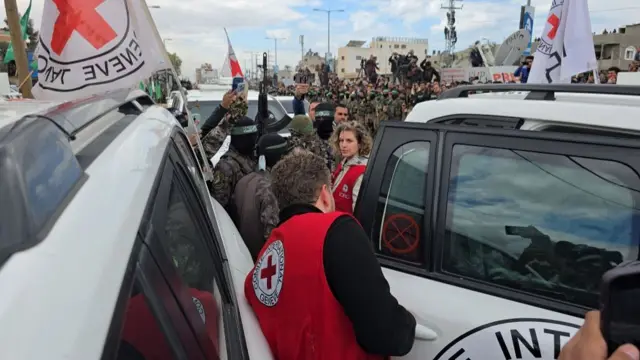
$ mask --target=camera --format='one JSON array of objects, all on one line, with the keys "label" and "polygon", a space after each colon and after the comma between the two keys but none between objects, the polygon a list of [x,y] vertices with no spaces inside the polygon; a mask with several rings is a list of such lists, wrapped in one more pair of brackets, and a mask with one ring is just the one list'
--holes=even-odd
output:
[{"label": "camera", "polygon": [[600,291],[601,331],[607,346],[610,355],[620,346],[627,343],[640,347],[640,307],[637,300],[640,296],[640,261],[630,261],[619,265],[605,273],[602,279]]}]

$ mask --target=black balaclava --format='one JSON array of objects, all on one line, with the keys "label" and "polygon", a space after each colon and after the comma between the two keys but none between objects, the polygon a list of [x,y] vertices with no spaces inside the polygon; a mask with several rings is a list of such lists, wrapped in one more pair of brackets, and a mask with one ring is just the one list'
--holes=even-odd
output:
[{"label": "black balaclava", "polygon": [[263,156],[265,157],[266,163],[267,168],[271,168],[285,155],[289,152],[289,145],[287,140],[283,137],[276,133],[270,133],[262,136],[258,141],[257,147],[257,151],[258,157]]},{"label": "black balaclava", "polygon": [[322,103],[317,105],[315,112],[315,123],[317,131],[319,137],[324,140],[328,140],[331,135],[333,131],[333,127],[335,111],[335,105],[328,103]]},{"label": "black balaclava", "polygon": [[241,155],[249,156],[253,154],[258,134],[256,123],[251,119],[245,116],[236,121],[231,130],[231,146]]}]

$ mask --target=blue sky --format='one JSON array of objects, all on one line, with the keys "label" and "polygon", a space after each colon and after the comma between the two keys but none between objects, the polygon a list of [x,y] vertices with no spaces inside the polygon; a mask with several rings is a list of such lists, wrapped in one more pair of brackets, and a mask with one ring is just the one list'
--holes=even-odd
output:
[{"label": "blue sky", "polygon": [[[287,38],[279,41],[278,62],[280,66],[295,65],[300,58],[299,35],[305,35],[305,51],[309,49],[322,53],[327,50],[327,14],[320,12],[313,12],[314,8],[342,9],[346,12],[332,14],[331,33],[331,49],[334,54],[351,39],[368,41],[375,36],[396,36],[429,38],[429,50],[442,50],[444,46],[443,27],[446,12],[440,9],[443,0],[225,0],[146,0],[148,5],[156,5],[161,7],[151,11],[162,37],[173,39],[167,42],[168,51],[177,52],[183,60],[183,74],[193,77],[197,66],[207,61],[215,67],[221,67],[226,53],[226,43],[223,28],[227,27],[237,56],[244,68],[244,61],[250,59],[250,52],[274,51],[274,41],[265,39],[269,37]],[[457,13],[458,35],[458,49],[463,49],[484,37],[499,43],[518,28],[520,6],[527,0],[463,0],[464,8]],[[589,0],[593,31],[601,32],[605,28],[612,28],[640,21],[640,0]],[[539,36],[550,5],[551,0],[531,0],[536,9],[534,36]],[[44,0],[33,0],[32,16],[36,23],[40,22]],[[19,9],[25,9],[30,0],[18,0]]]}]

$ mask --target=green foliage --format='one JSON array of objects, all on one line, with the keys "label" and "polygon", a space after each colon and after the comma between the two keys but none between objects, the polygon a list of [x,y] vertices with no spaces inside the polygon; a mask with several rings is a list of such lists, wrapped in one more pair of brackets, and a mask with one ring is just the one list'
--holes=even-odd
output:
[{"label": "green foliage", "polygon": [[168,51],[168,56],[178,76],[182,75],[181,74],[181,70],[182,60],[176,53],[169,53]]}]

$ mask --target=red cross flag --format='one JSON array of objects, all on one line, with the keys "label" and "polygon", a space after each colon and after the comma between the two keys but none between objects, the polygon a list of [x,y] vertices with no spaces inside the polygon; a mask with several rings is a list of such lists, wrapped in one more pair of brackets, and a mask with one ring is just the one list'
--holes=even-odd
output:
[{"label": "red cross flag", "polygon": [[528,83],[570,83],[573,75],[597,69],[588,5],[587,0],[553,0],[547,20],[534,56],[534,61],[528,79]]},{"label": "red cross flag", "polygon": [[154,24],[142,9],[146,5],[144,0],[45,0],[40,32],[40,41],[36,51],[38,62],[38,82],[33,91],[35,98],[42,99],[70,100],[120,88],[127,88],[137,85],[142,79],[147,78],[163,63],[166,56],[157,37]]}]

